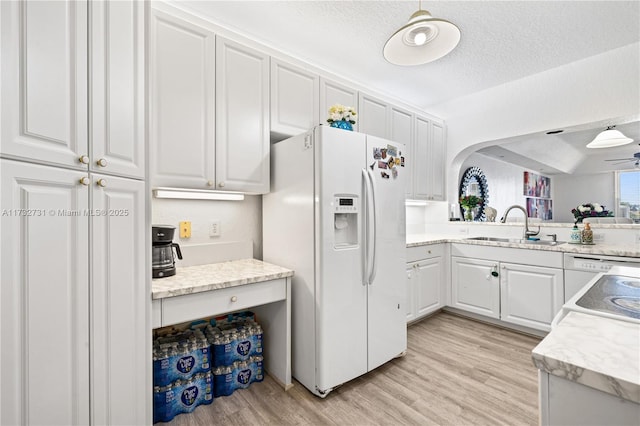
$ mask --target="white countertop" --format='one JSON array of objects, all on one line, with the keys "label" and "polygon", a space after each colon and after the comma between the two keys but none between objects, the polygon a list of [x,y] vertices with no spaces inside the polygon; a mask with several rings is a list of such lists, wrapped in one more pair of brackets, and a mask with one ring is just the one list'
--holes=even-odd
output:
[{"label": "white countertop", "polygon": [[451,235],[423,234],[414,234],[406,236],[407,247],[412,247],[442,243],[461,243],[475,245],[515,248],[521,248],[535,250],[540,250],[583,254],[616,256],[627,257],[640,257],[640,244],[616,244],[606,243],[591,245],[585,245],[564,243],[557,245],[542,245],[511,242],[486,241],[478,240],[469,240],[470,236],[466,235],[463,237]]},{"label": "white countertop", "polygon": [[295,271],[254,259],[244,259],[232,261],[178,268],[175,276],[152,279],[152,299],[159,299],[237,286],[293,276]]},{"label": "white countertop", "polygon": [[571,311],[545,338],[532,352],[533,361],[537,368],[543,371],[640,404],[640,324]]}]

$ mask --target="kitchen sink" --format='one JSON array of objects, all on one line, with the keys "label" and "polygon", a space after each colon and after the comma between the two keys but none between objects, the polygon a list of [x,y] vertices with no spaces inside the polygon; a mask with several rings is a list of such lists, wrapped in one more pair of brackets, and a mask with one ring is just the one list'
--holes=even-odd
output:
[{"label": "kitchen sink", "polygon": [[471,237],[466,240],[485,241],[500,242],[517,243],[521,244],[542,245],[551,245],[551,246],[563,244],[565,243],[560,241],[538,240],[531,240],[512,238],[487,237],[486,237]]}]

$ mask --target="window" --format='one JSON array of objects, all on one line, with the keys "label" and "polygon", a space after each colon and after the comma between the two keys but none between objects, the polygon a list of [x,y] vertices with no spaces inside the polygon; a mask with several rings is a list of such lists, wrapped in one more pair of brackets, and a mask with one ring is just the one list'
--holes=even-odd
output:
[{"label": "window", "polygon": [[616,216],[633,218],[634,223],[640,223],[640,170],[637,171],[630,171],[618,172],[617,186],[618,210]]}]

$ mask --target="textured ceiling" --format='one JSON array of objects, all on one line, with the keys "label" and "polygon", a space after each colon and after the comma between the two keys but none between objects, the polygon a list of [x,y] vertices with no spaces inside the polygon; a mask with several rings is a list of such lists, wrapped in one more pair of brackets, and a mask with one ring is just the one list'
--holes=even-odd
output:
[{"label": "textured ceiling", "polygon": [[399,67],[386,62],[382,56],[382,48],[389,36],[407,21],[410,15],[418,9],[418,1],[200,1],[172,1],[185,10],[193,11],[226,27],[296,57],[424,109],[463,96],[639,41],[640,37],[640,1],[424,1],[421,6],[434,16],[452,21],[461,29],[462,37],[458,47],[451,53],[438,61],[414,67]]}]

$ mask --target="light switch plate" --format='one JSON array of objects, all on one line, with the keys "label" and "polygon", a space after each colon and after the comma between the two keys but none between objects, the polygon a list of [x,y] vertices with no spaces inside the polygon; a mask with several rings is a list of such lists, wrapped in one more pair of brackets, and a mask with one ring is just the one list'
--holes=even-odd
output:
[{"label": "light switch plate", "polygon": [[189,221],[181,221],[179,224],[180,234],[180,238],[190,238],[191,236],[191,222]]},{"label": "light switch plate", "polygon": [[219,237],[221,234],[221,222],[216,220],[211,223],[210,232],[210,237]]}]

